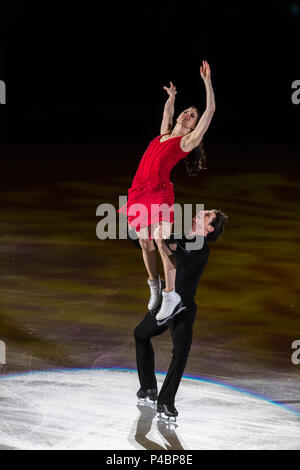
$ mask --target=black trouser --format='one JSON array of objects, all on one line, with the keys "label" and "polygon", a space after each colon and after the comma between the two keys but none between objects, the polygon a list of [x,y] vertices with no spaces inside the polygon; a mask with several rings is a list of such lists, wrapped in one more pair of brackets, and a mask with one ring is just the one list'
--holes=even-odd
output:
[{"label": "black trouser", "polygon": [[165,324],[161,326],[158,326],[154,315],[148,312],[134,331],[136,347],[137,370],[142,390],[158,387],[155,375],[154,356],[154,351],[150,339],[163,333],[169,328],[171,333],[173,344],[173,357],[163,384],[158,397],[158,403],[163,404],[174,404],[175,396],[185,368],[192,342],[192,329],[196,314],[196,304],[191,302],[187,308]]}]

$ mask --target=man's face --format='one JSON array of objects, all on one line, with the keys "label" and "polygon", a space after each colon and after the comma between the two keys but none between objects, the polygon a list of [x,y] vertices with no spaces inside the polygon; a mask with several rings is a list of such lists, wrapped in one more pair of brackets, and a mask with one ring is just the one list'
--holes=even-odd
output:
[{"label": "man's face", "polygon": [[210,210],[207,210],[203,211],[199,211],[197,215],[192,219],[192,228],[193,232],[197,235],[207,236],[208,233],[214,231],[214,228],[215,227],[211,226],[211,222],[215,219],[216,215],[214,211]]}]

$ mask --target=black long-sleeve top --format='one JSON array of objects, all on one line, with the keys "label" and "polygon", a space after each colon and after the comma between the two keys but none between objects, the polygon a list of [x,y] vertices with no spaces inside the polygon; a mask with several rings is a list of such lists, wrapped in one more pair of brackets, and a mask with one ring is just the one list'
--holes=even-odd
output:
[{"label": "black long-sleeve top", "polygon": [[[185,305],[194,305],[194,299],[200,278],[204,270],[208,260],[209,254],[209,248],[206,243],[206,237],[204,237],[202,248],[197,250],[186,250],[186,243],[191,243],[195,242],[196,236],[192,239],[187,239],[183,234],[182,238],[177,238],[173,233],[169,238],[164,240],[166,244],[174,256],[176,261],[176,269],[175,290],[181,297]],[[134,245],[140,249],[141,248],[138,240],[132,239]],[[176,250],[171,250],[169,245],[174,243],[178,244]],[[154,239],[153,241],[156,248],[157,246]]]},{"label": "black long-sleeve top", "polygon": [[[206,237],[204,237],[202,249],[186,250],[186,244],[196,242],[195,237],[192,239],[188,239],[184,236],[176,239],[176,235],[171,235],[169,238],[164,240],[166,244],[174,256],[176,261],[176,271],[175,290],[181,297],[184,304],[194,303],[194,299],[200,278],[204,270],[207,263],[210,251],[206,243]],[[171,250],[169,245],[176,243],[177,245],[176,250]]]}]

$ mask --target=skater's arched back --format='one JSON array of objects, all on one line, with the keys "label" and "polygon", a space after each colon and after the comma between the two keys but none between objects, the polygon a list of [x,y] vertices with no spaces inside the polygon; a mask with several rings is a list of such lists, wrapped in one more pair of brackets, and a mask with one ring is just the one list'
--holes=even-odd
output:
[{"label": "skater's arched back", "polygon": [[[135,229],[138,235],[143,254],[143,259],[149,276],[148,281],[151,293],[148,310],[155,309],[163,297],[160,315],[168,315],[168,310],[173,310],[180,302],[180,297],[175,291],[176,266],[163,250],[162,240],[170,236],[174,219],[174,189],[169,177],[171,171],[180,160],[185,159],[188,173],[192,175],[205,168],[205,158],[201,146],[203,137],[208,128],[215,110],[215,102],[211,79],[210,66],[205,60],[200,67],[200,74],[206,89],[206,108],[201,117],[199,111],[194,105],[183,110],[179,115],[173,128],[174,104],[177,91],[175,86],[170,81],[170,87],[164,87],[169,96],[164,108],[160,131],[160,135],[151,141],[141,160],[128,193],[128,202],[118,211],[127,215],[129,227]],[[158,263],[153,238],[154,238],[158,247],[164,268],[164,275],[166,282],[166,287],[162,292],[158,267]],[[196,155],[191,157],[195,151]]]}]

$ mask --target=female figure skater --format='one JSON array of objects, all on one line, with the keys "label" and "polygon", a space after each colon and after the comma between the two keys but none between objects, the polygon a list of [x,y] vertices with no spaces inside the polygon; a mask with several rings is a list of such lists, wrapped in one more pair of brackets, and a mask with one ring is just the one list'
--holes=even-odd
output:
[{"label": "female figure skater", "polygon": [[[151,296],[148,305],[149,310],[155,309],[163,299],[161,307],[155,318],[160,321],[171,315],[176,308],[180,307],[181,297],[175,290],[175,282],[176,270],[175,263],[168,257],[163,248],[163,239],[168,238],[172,231],[172,224],[174,220],[174,193],[173,186],[169,179],[170,172],[179,161],[185,158],[188,174],[196,174],[205,167],[205,157],[203,153],[202,138],[208,128],[215,110],[215,102],[211,79],[210,67],[207,61],[202,61],[200,68],[200,74],[204,82],[206,90],[206,108],[200,119],[199,111],[193,106],[186,109],[178,116],[175,125],[172,129],[176,88],[170,81],[170,87],[163,87],[167,92],[169,96],[164,108],[163,117],[160,130],[160,135],[151,141],[139,164],[131,187],[128,191],[128,202],[117,211],[127,215],[129,229],[135,229],[138,236],[146,269],[149,276],[148,281]],[[163,264],[166,287],[161,292],[161,282],[158,270],[158,262],[153,239],[155,239]]]}]

